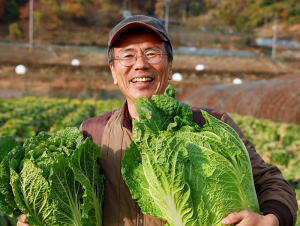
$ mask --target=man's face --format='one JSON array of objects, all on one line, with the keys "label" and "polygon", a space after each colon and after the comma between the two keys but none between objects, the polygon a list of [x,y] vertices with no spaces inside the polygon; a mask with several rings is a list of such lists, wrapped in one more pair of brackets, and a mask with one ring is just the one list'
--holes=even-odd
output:
[{"label": "man's face", "polygon": [[[172,66],[172,62],[169,63],[167,54],[163,54],[161,61],[155,64],[150,64],[143,58],[142,54],[138,54],[138,58],[134,65],[130,66],[122,66],[115,57],[114,64],[110,63],[110,66],[115,86],[117,84],[124,95],[125,95],[128,102],[132,104],[139,98],[145,96],[149,99],[156,94],[163,94],[168,84],[168,80],[171,80]],[[158,48],[163,51],[166,51],[165,44],[159,36],[153,33],[145,33],[143,34],[137,34],[131,35],[127,34],[120,36],[114,45],[114,56],[118,56],[121,50],[122,51],[130,49],[137,53],[144,53],[144,51],[150,48]],[[137,81],[137,78],[147,78],[149,81]]]}]

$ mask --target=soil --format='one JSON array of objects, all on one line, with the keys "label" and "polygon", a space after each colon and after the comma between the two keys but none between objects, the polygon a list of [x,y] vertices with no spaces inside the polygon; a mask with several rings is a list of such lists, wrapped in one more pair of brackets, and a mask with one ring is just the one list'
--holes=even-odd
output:
[{"label": "soil", "polygon": [[[291,39],[298,42],[300,41],[300,24],[293,24],[291,25],[285,22],[278,21],[277,28],[277,38],[281,38],[284,39],[286,38]],[[272,28],[274,24],[272,20],[271,22],[267,23],[265,27],[263,26],[260,27],[255,29],[255,36],[260,37],[267,37],[272,38],[273,34],[273,30]]]},{"label": "soil", "polygon": [[[77,50],[56,50],[57,58],[53,58],[51,54],[45,49],[36,49],[30,54],[26,48],[8,47],[0,47],[0,90],[5,90],[45,92],[71,91],[74,92],[87,92],[118,91],[118,87],[114,85],[111,76],[109,67],[107,63],[107,52],[80,52]],[[173,63],[173,73],[180,72],[184,79],[180,82],[170,81],[179,94],[196,87],[209,84],[232,83],[233,79],[237,77],[245,81],[252,81],[274,79],[280,76],[299,75],[299,71],[292,69],[287,65],[279,61],[275,61],[265,58],[248,58],[226,57],[183,55],[175,55]],[[25,75],[17,75],[14,70],[18,64],[23,64],[27,67],[27,71]],[[195,67],[198,63],[205,65],[205,70],[196,72]],[[70,63],[75,58],[81,61],[80,66],[71,66]]]}]

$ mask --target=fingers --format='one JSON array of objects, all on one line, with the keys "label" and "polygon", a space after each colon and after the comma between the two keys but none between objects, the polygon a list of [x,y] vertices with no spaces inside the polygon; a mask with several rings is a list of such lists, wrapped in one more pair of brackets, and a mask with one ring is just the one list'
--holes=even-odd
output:
[{"label": "fingers", "polygon": [[24,214],[22,214],[19,220],[23,223],[27,223],[26,218],[27,216]]},{"label": "fingers", "polygon": [[29,224],[27,223],[21,223],[19,220],[17,223],[17,226],[29,226]]},{"label": "fingers", "polygon": [[28,226],[29,225],[26,220],[26,218],[27,216],[23,214],[23,216],[22,214],[17,223],[17,226]]},{"label": "fingers", "polygon": [[237,212],[229,214],[227,217],[222,220],[222,224],[227,225],[228,225],[240,222],[241,221],[247,216],[248,212],[249,211],[240,211],[242,212]]}]

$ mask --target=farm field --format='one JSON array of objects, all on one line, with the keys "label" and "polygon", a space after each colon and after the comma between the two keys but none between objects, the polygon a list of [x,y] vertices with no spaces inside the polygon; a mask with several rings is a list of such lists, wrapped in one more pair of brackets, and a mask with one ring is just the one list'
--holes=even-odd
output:
[{"label": "farm field", "polygon": [[[49,134],[62,130],[66,127],[71,126],[79,127],[82,122],[88,118],[122,107],[124,101],[101,101],[70,99],[54,99],[27,97],[28,98],[0,100],[0,136],[13,136],[21,145],[27,139],[43,131]],[[278,166],[289,183],[296,189],[298,204],[300,204],[300,125],[275,122],[268,120],[255,118],[248,116],[242,116],[237,114],[229,113],[229,114],[239,126],[246,136],[253,144],[257,151],[263,158],[266,163],[270,165],[274,164]],[[9,223],[5,224],[1,222],[8,221],[0,210],[0,225],[14,225]],[[298,219],[297,226],[300,226],[300,219]],[[298,214],[300,217],[300,212],[298,209]]]},{"label": "farm field", "polygon": [[0,100],[0,136],[13,136],[21,145],[27,139],[43,131],[47,132],[49,134],[62,130],[66,127],[71,126],[79,127],[83,121],[89,118],[121,107],[124,103],[121,101],[96,101],[86,100],[82,101],[78,99],[49,99],[43,98],[27,97],[27,98],[3,100]]}]

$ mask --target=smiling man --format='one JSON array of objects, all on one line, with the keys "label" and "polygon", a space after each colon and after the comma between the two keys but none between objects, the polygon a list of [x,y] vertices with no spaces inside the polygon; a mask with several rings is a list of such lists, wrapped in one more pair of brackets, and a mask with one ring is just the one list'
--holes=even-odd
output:
[{"label": "smiling man", "polygon": [[[105,194],[103,206],[103,226],[109,226],[161,226],[167,223],[152,216],[142,214],[136,200],[132,199],[130,192],[122,177],[121,170],[121,163],[125,150],[132,143],[132,118],[138,118],[134,104],[137,99],[144,96],[150,98],[156,94],[163,94],[172,75],[173,56],[171,43],[164,27],[158,20],[147,16],[135,15],[124,20],[113,28],[109,36],[108,50],[109,63],[114,83],[118,86],[126,97],[126,101],[123,107],[114,111],[89,119],[82,123],[80,130],[85,137],[90,137],[101,149],[102,157],[99,163],[101,167],[101,174],[105,174]],[[246,138],[234,121],[225,113],[210,109],[203,109],[213,116],[231,126],[237,132],[247,148],[250,157],[255,185],[262,215],[247,211],[229,214],[222,222],[225,226],[236,223],[240,226],[290,226],[295,225],[296,219],[297,202],[295,196],[295,192],[283,177],[277,167],[273,166],[268,167],[257,153],[252,145]],[[202,127],[205,121],[199,108],[191,107],[193,114],[193,121]],[[24,214],[18,222],[18,226],[26,226]]]},{"label": "smiling man", "polygon": [[142,27],[137,28],[133,27],[125,31],[120,31],[115,34],[110,42],[109,57],[109,62],[114,82],[120,89],[126,97],[129,113],[132,118],[137,118],[136,110],[134,106],[136,99],[145,96],[149,98],[156,94],[163,94],[167,86],[172,74],[172,52],[171,45],[168,44],[168,52],[166,52],[166,45],[162,38],[152,30],[148,28]]}]

